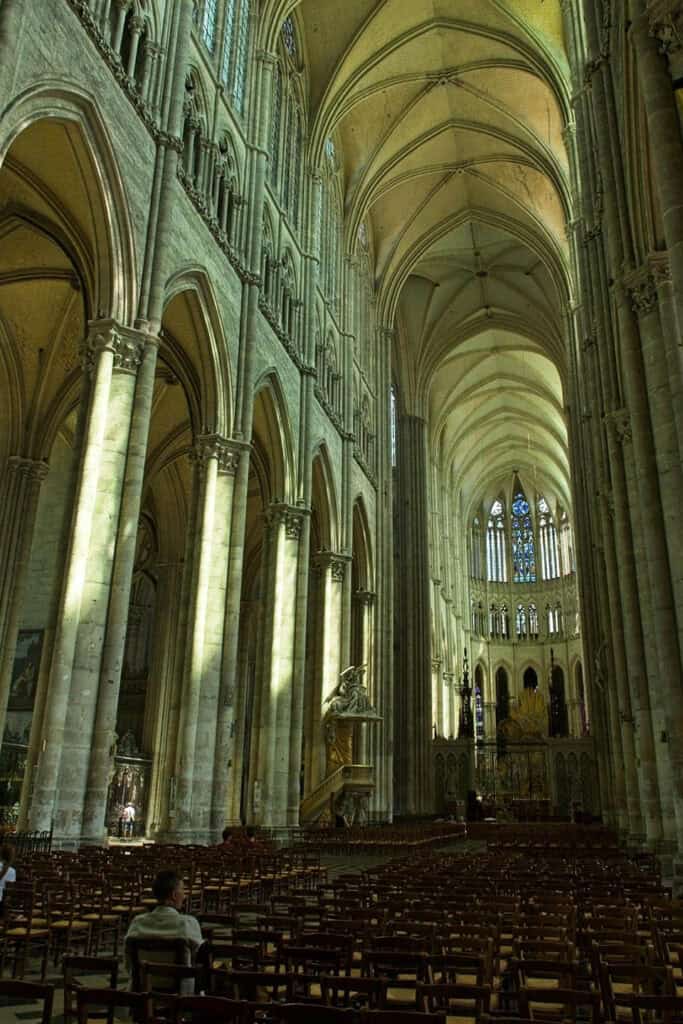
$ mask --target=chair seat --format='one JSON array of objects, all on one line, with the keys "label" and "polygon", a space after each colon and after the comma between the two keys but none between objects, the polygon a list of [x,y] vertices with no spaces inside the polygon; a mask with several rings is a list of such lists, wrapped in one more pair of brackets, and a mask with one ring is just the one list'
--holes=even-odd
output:
[{"label": "chair seat", "polygon": [[88,921],[84,920],[79,920],[70,922],[67,920],[59,920],[51,923],[49,927],[52,929],[61,930],[87,930],[90,926]]},{"label": "chair seat", "polygon": [[18,938],[28,936],[32,938],[40,938],[47,937],[49,933],[47,929],[43,928],[33,929],[29,929],[25,927],[19,927],[15,928],[7,929],[6,936],[13,938]]}]

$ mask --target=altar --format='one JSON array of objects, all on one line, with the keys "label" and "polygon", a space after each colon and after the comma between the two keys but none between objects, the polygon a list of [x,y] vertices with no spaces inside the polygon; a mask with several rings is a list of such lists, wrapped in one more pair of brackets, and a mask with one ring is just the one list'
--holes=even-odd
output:
[{"label": "altar", "polygon": [[542,694],[529,688],[523,691],[508,718],[499,723],[495,738],[488,740],[434,738],[435,808],[437,813],[454,813],[463,809],[469,790],[475,790],[482,801],[484,816],[505,821],[570,821],[577,810],[590,815],[600,814],[595,802],[597,790],[595,757],[592,738],[557,738],[549,736],[547,704]]}]

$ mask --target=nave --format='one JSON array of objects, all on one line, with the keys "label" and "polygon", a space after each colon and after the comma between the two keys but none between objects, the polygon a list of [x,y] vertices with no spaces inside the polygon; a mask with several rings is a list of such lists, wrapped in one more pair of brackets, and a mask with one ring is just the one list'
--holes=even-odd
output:
[{"label": "nave", "polygon": [[[26,851],[17,862],[17,882],[6,884],[2,929],[0,994],[9,1000],[2,1022],[30,1019],[12,1007],[21,996],[37,1008],[39,996],[48,1000],[47,1020],[64,1005],[64,1020],[83,1019],[97,1007],[132,1006],[135,1019],[245,1024],[258,1020],[313,1024],[339,1021],[396,1024],[458,1017],[473,1021],[671,1022],[683,1019],[683,902],[673,900],[651,855],[627,856],[610,830],[595,826],[502,826],[489,829],[487,840],[466,838],[462,826],[440,827],[437,845],[430,845],[427,832],[383,826],[375,836],[377,848],[330,858],[313,835],[296,847],[275,849],[263,835],[235,834],[220,847],[154,846],[108,850],[85,848],[76,853]],[[155,902],[150,889],[159,869],[173,868],[184,881],[184,911],[198,918],[204,942],[195,960],[177,939],[130,939],[124,961],[123,934]],[[195,997],[187,994],[187,982],[195,983]]]}]

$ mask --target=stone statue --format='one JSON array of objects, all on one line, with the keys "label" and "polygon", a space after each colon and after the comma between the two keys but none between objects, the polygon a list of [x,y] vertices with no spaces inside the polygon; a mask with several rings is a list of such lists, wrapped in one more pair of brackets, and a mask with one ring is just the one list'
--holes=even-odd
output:
[{"label": "stone statue", "polygon": [[367,713],[376,714],[369,700],[366,689],[363,684],[363,676],[366,670],[366,666],[350,666],[340,674],[338,685],[326,699],[324,703],[329,705],[326,712],[327,717],[350,715],[361,715]]}]

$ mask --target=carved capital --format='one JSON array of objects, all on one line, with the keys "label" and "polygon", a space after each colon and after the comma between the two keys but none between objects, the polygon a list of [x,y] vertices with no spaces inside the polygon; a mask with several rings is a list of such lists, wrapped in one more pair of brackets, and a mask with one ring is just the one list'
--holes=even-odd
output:
[{"label": "carved capital", "polygon": [[263,50],[256,50],[256,59],[265,67],[271,70],[274,69],[278,62],[278,58],[276,54]]},{"label": "carved capital", "polygon": [[354,592],[353,597],[356,602],[366,607],[371,607],[374,605],[376,598],[376,593],[361,589]]},{"label": "carved capital", "polygon": [[656,308],[658,300],[656,280],[650,266],[644,266],[625,276],[623,282],[630,298],[633,310],[639,318],[649,315]]},{"label": "carved capital", "polygon": [[283,525],[286,538],[297,541],[300,539],[304,518],[310,513],[307,509],[279,503],[272,503],[266,514],[266,520],[268,527],[277,529]]},{"label": "carved capital", "polygon": [[104,352],[111,352],[113,356],[113,369],[122,372],[135,373],[140,363],[147,336],[137,331],[122,327],[114,321],[105,319],[91,322],[88,336],[82,348],[82,354],[85,372],[91,372],[99,355]]},{"label": "carved capital", "polygon": [[197,436],[191,455],[192,459],[203,466],[211,459],[217,460],[219,473],[234,475],[238,467],[241,454],[240,446],[218,434],[206,434]]},{"label": "carved capital", "polygon": [[333,581],[341,583],[345,577],[347,563],[350,561],[349,557],[345,555],[328,551],[321,551],[316,553],[313,560],[315,567],[323,573],[329,572],[330,576]]},{"label": "carved capital", "polygon": [[40,460],[35,460],[19,456],[10,456],[7,461],[7,465],[12,473],[27,477],[30,481],[40,483],[46,478],[49,471],[49,466],[47,462]]}]

